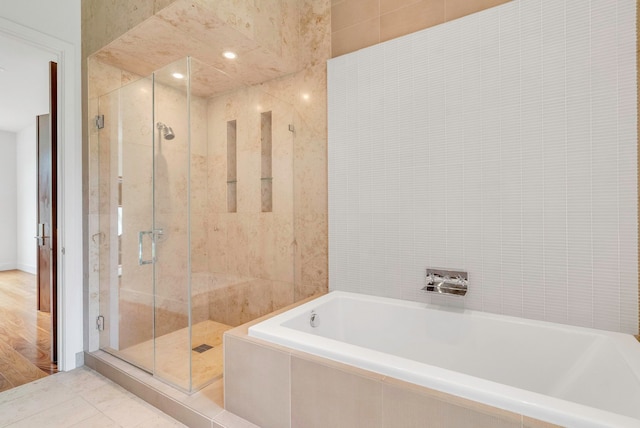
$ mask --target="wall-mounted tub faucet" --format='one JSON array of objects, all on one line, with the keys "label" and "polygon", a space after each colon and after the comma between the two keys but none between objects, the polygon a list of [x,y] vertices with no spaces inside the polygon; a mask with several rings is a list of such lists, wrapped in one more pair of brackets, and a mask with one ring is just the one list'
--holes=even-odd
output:
[{"label": "wall-mounted tub faucet", "polygon": [[468,276],[467,272],[459,271],[451,271],[439,269],[427,269],[426,274],[426,285],[421,289],[425,291],[438,293],[464,296],[466,294],[468,287]]}]

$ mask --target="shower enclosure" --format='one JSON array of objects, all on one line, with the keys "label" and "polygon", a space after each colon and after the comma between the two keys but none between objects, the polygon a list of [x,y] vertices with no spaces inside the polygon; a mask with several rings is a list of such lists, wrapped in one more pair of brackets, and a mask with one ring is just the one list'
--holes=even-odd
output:
[{"label": "shower enclosure", "polygon": [[[294,254],[295,248],[293,188],[294,109],[291,105],[266,93],[258,86],[239,86],[227,75],[192,58],[185,58],[143,77],[121,72],[125,84],[96,96],[97,188],[99,233],[91,239],[99,240],[99,347],[189,393],[222,378],[222,335],[226,330],[294,302]],[[105,75],[114,71],[112,67],[104,65]]]}]

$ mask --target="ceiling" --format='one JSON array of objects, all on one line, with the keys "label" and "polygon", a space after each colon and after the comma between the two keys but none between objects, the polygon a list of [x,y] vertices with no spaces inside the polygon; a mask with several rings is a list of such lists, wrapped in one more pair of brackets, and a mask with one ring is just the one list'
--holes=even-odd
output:
[{"label": "ceiling", "polygon": [[48,62],[55,59],[55,55],[23,42],[0,34],[0,130],[12,132],[18,132],[30,125],[35,123],[35,117],[40,114],[46,114],[49,110],[49,102],[48,89],[49,85],[48,68]]},{"label": "ceiling", "polygon": [[[148,76],[155,72],[169,76],[162,82],[169,84],[176,79],[170,78],[170,68],[162,69],[168,64],[174,64],[188,56],[196,59],[197,66],[191,70],[191,94],[207,98],[242,87],[254,85],[298,71],[298,61],[296,55],[296,40],[286,40],[280,48],[280,53],[268,48],[265,40],[250,37],[218,16],[215,9],[204,7],[191,0],[178,0],[138,25],[94,54],[94,59],[141,76]],[[233,60],[224,59],[222,53],[226,50],[232,50],[239,56]]]}]

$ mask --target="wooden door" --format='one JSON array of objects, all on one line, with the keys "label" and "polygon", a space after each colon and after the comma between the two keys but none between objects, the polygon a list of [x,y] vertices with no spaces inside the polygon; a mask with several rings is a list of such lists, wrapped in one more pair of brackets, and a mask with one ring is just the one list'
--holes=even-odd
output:
[{"label": "wooden door", "polygon": [[51,352],[52,361],[56,362],[57,350],[57,313],[56,309],[57,291],[57,146],[57,64],[50,61],[50,114],[37,116],[37,172],[38,176],[37,233],[38,248],[37,253],[37,292],[37,302],[38,310],[51,313],[51,330],[52,334],[51,343],[52,347]]}]

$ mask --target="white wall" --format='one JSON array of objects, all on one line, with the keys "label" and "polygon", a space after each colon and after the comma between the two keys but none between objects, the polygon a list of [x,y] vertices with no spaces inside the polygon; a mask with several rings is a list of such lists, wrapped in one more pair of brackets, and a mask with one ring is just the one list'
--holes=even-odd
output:
[{"label": "white wall", "polygon": [[31,0],[27,2],[20,0],[0,0],[0,31],[36,45],[57,55],[59,67],[59,170],[59,205],[61,212],[59,227],[59,258],[61,268],[59,274],[59,319],[58,323],[59,339],[59,368],[64,371],[75,368],[77,364],[82,364],[83,338],[83,287],[82,196],[81,85],[81,17],[80,0]]},{"label": "white wall", "polygon": [[0,131],[0,270],[9,270],[16,269],[16,264],[17,260],[16,253],[16,167],[15,163],[16,155],[16,134],[10,132]]},{"label": "white wall", "polygon": [[[461,306],[485,311],[631,333],[638,333],[636,1],[519,0],[329,61],[329,248],[330,288]],[[420,291],[427,267],[468,270],[470,289],[465,298],[432,296]]]},{"label": "white wall", "polygon": [[45,34],[54,36],[69,42],[80,42],[80,0],[58,0],[54,1],[46,0],[31,0],[27,1],[17,0],[0,0],[0,15],[1,17],[29,27]]},{"label": "white wall", "polygon": [[37,211],[37,179],[36,126],[34,117],[32,126],[26,128],[16,134],[16,175],[17,195],[16,210],[17,214],[16,231],[17,236],[16,249],[16,261],[18,269],[35,274],[36,273],[37,253],[36,241],[34,237],[36,233]]}]

